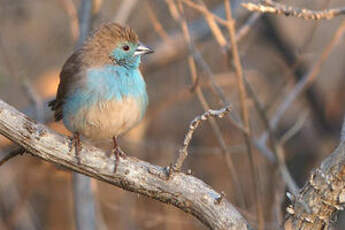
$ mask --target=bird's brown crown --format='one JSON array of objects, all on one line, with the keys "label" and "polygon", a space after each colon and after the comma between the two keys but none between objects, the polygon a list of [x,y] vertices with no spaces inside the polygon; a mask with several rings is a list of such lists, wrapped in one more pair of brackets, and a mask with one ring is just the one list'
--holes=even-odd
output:
[{"label": "bird's brown crown", "polygon": [[138,37],[134,30],[127,26],[122,26],[116,23],[108,23],[103,25],[102,25],[91,35],[89,37],[82,47],[82,52],[84,57],[82,59],[85,64],[94,65],[99,65],[111,62],[109,59],[109,54],[115,49],[119,42],[128,41],[134,43],[138,43]]},{"label": "bird's brown crown", "polygon": [[119,41],[127,41],[135,43],[139,42],[138,41],[138,37],[134,31],[130,27],[126,26],[124,27],[116,23],[106,23],[108,24],[101,25],[89,38],[87,43],[90,42],[106,42],[115,43]]}]

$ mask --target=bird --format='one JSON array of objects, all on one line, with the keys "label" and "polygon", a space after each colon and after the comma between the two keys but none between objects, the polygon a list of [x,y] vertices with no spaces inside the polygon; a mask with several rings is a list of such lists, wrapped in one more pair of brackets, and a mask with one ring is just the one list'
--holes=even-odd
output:
[{"label": "bird", "polygon": [[57,91],[56,98],[48,104],[54,112],[54,117],[56,121],[62,120],[65,127],[73,134],[72,141],[75,147],[76,155],[79,164],[79,153],[82,147],[80,141],[82,137],[93,142],[108,140],[112,141],[113,147],[112,151],[115,155],[114,173],[116,170],[121,156],[125,159],[126,155],[120,148],[117,141],[117,137],[129,130],[141,121],[146,111],[148,103],[148,98],[145,81],[139,68],[142,56],[153,52],[153,50],[140,42],[136,33],[131,27],[122,25],[115,23],[107,23],[102,25],[92,33],[84,43],[77,49],[72,54],[65,62],[60,73],[60,80]]}]

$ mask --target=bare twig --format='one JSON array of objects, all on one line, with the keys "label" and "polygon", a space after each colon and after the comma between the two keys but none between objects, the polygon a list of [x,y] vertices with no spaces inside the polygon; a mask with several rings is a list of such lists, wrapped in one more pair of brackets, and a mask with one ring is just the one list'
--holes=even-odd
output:
[{"label": "bare twig", "polygon": [[192,176],[177,172],[172,180],[166,180],[164,168],[156,166],[132,157],[128,157],[121,160],[115,176],[113,172],[114,162],[114,157],[108,157],[106,153],[92,146],[85,142],[80,153],[80,164],[78,164],[77,159],[74,152],[70,152],[70,148],[71,140],[50,130],[43,125],[33,121],[4,102],[0,100],[0,133],[14,142],[20,145],[33,155],[53,163],[56,163],[68,169],[87,175],[132,192],[138,193],[160,201],[166,203],[174,205],[182,210],[195,216],[203,223],[211,229],[250,229],[246,221],[232,205],[224,198],[220,204],[215,204],[214,201],[222,195],[217,192],[200,180]]},{"label": "bare twig", "polygon": [[13,158],[18,155],[22,155],[25,151],[26,150],[20,147],[18,147],[12,150],[8,153],[6,155],[3,159],[0,160],[0,167],[5,163],[12,158]]},{"label": "bare twig", "polygon": [[[220,146],[223,151],[223,157],[224,155],[226,165],[229,170],[231,178],[235,186],[237,196],[239,201],[242,206],[244,206],[245,202],[243,195],[242,188],[241,184],[229,151],[228,151],[225,140],[218,125],[212,116],[209,120],[212,129],[216,136]],[[179,3],[179,8],[178,10],[174,2],[175,1],[167,0],[167,3],[169,7],[171,14],[175,20],[180,23],[183,34],[190,48],[192,45],[192,39],[188,29],[188,26],[184,16],[183,15],[183,8],[180,0]],[[204,110],[205,111],[209,111],[210,107],[201,89],[197,84],[198,81],[195,60],[191,54],[188,59],[193,85],[199,101]]]},{"label": "bare twig", "polygon": [[276,140],[275,136],[270,126],[268,118],[260,102],[251,86],[248,81],[244,77],[246,87],[249,95],[253,100],[254,101],[254,105],[268,133],[270,138],[269,141],[270,146],[274,153],[276,157],[278,168],[283,180],[288,187],[290,192],[295,195],[296,195],[298,191],[298,187],[296,183],[293,179],[287,168],[285,160],[285,155],[284,150],[280,143]]},{"label": "bare twig", "polygon": [[235,22],[232,17],[232,14],[230,2],[228,0],[224,0],[224,3],[226,11],[227,19],[230,23],[227,24],[227,28],[230,35],[230,40],[232,47],[231,51],[228,49],[228,60],[230,60],[230,52],[232,52],[233,61],[236,73],[237,80],[237,84],[239,89],[241,109],[241,114],[245,129],[248,130],[248,133],[244,134],[245,144],[246,144],[253,182],[255,191],[254,190],[255,198],[257,215],[258,225],[259,229],[264,229],[264,221],[263,206],[260,197],[261,192],[260,185],[260,179],[259,172],[256,167],[255,162],[256,162],[255,157],[252,150],[251,142],[250,137],[251,139],[250,119],[246,101],[247,97],[247,94],[244,81],[244,76],[241,62],[236,41]]},{"label": "bare twig", "polygon": [[188,150],[187,150],[193,135],[196,129],[200,124],[203,121],[207,121],[210,117],[214,117],[223,118],[226,113],[230,112],[231,108],[232,107],[224,107],[224,108],[217,110],[209,110],[203,114],[194,118],[192,122],[190,124],[187,134],[186,134],[184,139],[183,144],[179,151],[179,155],[176,161],[173,166],[175,171],[180,171],[184,161],[188,155]]},{"label": "bare twig", "polygon": [[[188,42],[189,49],[195,60],[200,66],[209,78],[210,80],[211,86],[219,98],[223,106],[231,105],[230,101],[226,97],[222,89],[218,84],[214,75],[212,71],[198,50],[195,46],[191,36],[190,42]],[[250,28],[254,23],[254,22],[260,18],[261,13],[256,13],[249,18],[245,24],[236,35],[236,41],[237,41],[247,34]],[[263,153],[263,155],[269,159],[269,160],[274,161],[274,154],[266,147],[265,143],[259,142],[252,138],[251,141],[259,151]],[[232,111],[228,116],[230,122],[242,132],[242,133],[247,134],[248,130],[244,128],[241,122],[236,113],[236,111]],[[177,9],[173,9],[170,6],[170,10],[173,17],[178,21],[178,14]],[[228,44],[228,50],[231,50],[231,44]],[[171,1],[165,0],[169,3]]]},{"label": "bare twig", "polygon": [[294,125],[285,133],[282,136],[279,141],[281,145],[283,145],[300,131],[302,128],[309,115],[307,111],[306,112],[302,112],[302,113],[298,118]]},{"label": "bare twig", "polygon": [[[213,18],[216,22],[225,26],[227,26],[229,23],[229,21],[225,20],[222,18],[209,11],[205,6],[197,4],[189,0],[182,0],[183,2],[184,3],[190,7],[204,14],[205,18],[212,18],[213,21]],[[222,43],[227,41],[223,40],[224,41],[220,43]]]},{"label": "bare twig", "polygon": [[[198,9],[196,10],[203,9],[199,12],[203,13],[204,16],[206,21],[207,22],[210,29],[218,44],[219,44],[224,50],[227,45],[228,42],[222,32],[220,28],[217,24],[215,15],[210,12],[207,8],[206,4],[201,0],[199,0],[200,4],[201,5],[198,5],[194,3],[190,4],[192,3],[189,0],[184,2],[189,2],[189,6],[191,6],[195,5],[194,9]],[[224,25],[228,26],[229,24],[229,22],[228,22]]]},{"label": "bare twig", "polygon": [[315,11],[307,9],[293,7],[282,4],[269,0],[264,0],[257,4],[255,3],[242,3],[243,8],[244,7],[250,11],[255,11],[264,13],[281,14],[285,15],[286,16],[291,16],[304,19],[307,20],[328,20],[332,19],[337,16],[341,15],[345,15],[345,7],[340,8],[330,9],[319,11]]},{"label": "bare twig", "polygon": [[[302,78],[289,93],[285,98],[278,108],[276,112],[273,116],[270,122],[270,127],[274,130],[278,124],[282,116],[291,105],[298,96],[315,81],[320,71],[322,65],[326,61],[330,54],[342,38],[345,31],[345,19],[335,33],[334,37],[332,39],[329,43],[325,48],[320,56],[311,68],[308,73],[305,74]],[[261,136],[259,142],[261,143],[265,143],[268,137],[268,133],[264,132]]]},{"label": "bare twig", "polygon": [[152,8],[153,7],[149,1],[146,1],[145,4],[145,8],[148,13],[149,18],[152,24],[154,29],[157,33],[162,39],[165,42],[171,42],[171,40],[168,34],[164,29],[162,25],[159,21],[155,13]]},{"label": "bare twig", "polygon": [[[165,63],[165,64],[174,60],[179,57],[185,55],[188,50],[183,38],[176,30],[167,31],[172,42],[167,43],[166,41],[160,42],[156,42],[153,47],[157,54],[159,53],[160,55],[152,55],[147,58],[146,65],[146,69],[155,67]],[[210,33],[210,29],[205,23],[204,17],[202,18],[198,18],[187,25],[190,29],[191,35],[195,41],[199,41],[208,37]],[[259,13],[253,13],[244,24],[238,31],[236,39],[238,41],[245,37],[253,26],[263,14]],[[223,4],[217,4],[210,12],[221,17],[225,16],[224,8]],[[235,4],[239,1],[236,1],[232,11],[236,12],[239,4]],[[162,56],[166,57],[164,59],[160,58]]]}]

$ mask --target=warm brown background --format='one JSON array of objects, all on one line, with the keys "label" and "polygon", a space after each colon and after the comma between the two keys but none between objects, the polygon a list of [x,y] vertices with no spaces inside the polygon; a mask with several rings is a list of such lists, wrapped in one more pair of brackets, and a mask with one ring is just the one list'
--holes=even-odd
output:
[{"label": "warm brown background", "polygon": [[[171,16],[164,0],[138,0],[127,21],[139,35],[141,41],[155,49],[157,53],[144,58],[142,67],[148,88],[150,103],[145,119],[140,125],[121,139],[121,144],[127,153],[155,164],[165,166],[174,160],[190,121],[203,112],[196,95],[188,90],[191,85],[187,60],[188,46],[169,45],[168,40],[181,33],[180,26]],[[79,0],[0,0],[0,98],[24,112],[30,110],[32,104],[23,88],[23,81],[29,81],[45,103],[55,95],[60,67],[73,50],[76,41],[71,19],[66,10],[72,4],[79,8]],[[239,44],[240,55],[245,73],[269,115],[272,115],[295,83],[295,75],[299,76],[309,70],[331,39],[344,17],[340,17],[329,21],[315,22],[280,16],[265,16],[256,23],[249,33]],[[345,108],[345,43],[343,39],[326,61],[310,91],[300,96],[283,117],[276,132],[277,138],[281,137],[299,120],[303,125],[297,133],[283,145],[290,171],[299,186],[303,185],[311,169],[318,166],[319,162],[334,149],[338,141]],[[71,172],[62,169],[27,155],[13,159],[0,168],[0,229],[67,229],[75,229],[73,208]],[[92,187],[97,203],[98,229],[206,229],[196,219],[174,208],[92,179]],[[193,138],[188,159],[184,167],[191,169],[194,175],[209,184],[218,191],[224,191],[228,199],[235,205],[239,205],[231,179],[216,138],[209,124],[205,122],[196,132]],[[284,186],[276,167],[255,149],[256,163],[259,170],[261,190],[259,199],[264,203],[265,229],[277,229],[279,210],[285,216]],[[254,227],[256,225],[253,181],[242,135],[227,119],[217,120],[228,146],[243,188],[247,206],[238,208]],[[234,106],[234,110],[239,111],[239,100],[234,69],[228,67],[226,57],[207,28],[206,35],[195,43],[216,77],[218,83]],[[94,26],[114,19],[122,2],[118,0],[97,0],[95,4]],[[290,5],[312,9],[321,9],[343,6],[344,2],[340,0],[291,1],[283,1]],[[208,78],[200,71],[200,81],[207,99],[212,108],[220,108],[219,100],[208,86]],[[250,100],[248,100],[254,136],[260,136],[264,128]],[[204,22],[202,15],[184,4],[187,21],[192,24],[197,21]],[[234,14],[237,20],[236,26],[239,30],[250,13],[238,5]],[[169,37],[160,36],[153,27],[152,14],[156,16]],[[10,143],[0,136],[0,158],[10,149]],[[223,5],[223,0],[207,0],[209,10]],[[170,57],[157,46],[168,46],[178,54]],[[66,133],[61,124],[46,122],[54,129]],[[338,229],[344,229],[341,224],[344,218],[338,218]],[[228,39],[227,31],[223,28]]]}]

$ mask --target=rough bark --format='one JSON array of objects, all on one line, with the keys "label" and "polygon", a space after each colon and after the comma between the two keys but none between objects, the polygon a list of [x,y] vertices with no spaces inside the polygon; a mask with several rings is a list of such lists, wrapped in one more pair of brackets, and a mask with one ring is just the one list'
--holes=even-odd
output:
[{"label": "rough bark", "polygon": [[114,165],[114,156],[110,157],[104,152],[84,142],[82,143],[83,147],[80,153],[80,164],[78,164],[72,145],[71,139],[56,133],[45,126],[34,121],[11,106],[0,100],[0,133],[19,145],[26,149],[27,152],[44,160],[58,164],[68,169],[87,175],[129,191],[141,194],[164,203],[171,204],[187,213],[190,213],[211,229],[251,229],[246,221],[236,209],[220,194],[216,192],[209,186],[202,181],[192,176],[177,172],[168,179],[166,169],[132,157],[128,157],[120,161],[116,174],[113,173]]},{"label": "rough bark", "polygon": [[345,142],[343,141],[336,149],[333,153],[324,160],[319,168],[312,171],[309,179],[300,192],[299,195],[293,203],[287,210],[289,214],[285,222],[284,226],[286,230],[294,229],[309,230],[328,229],[338,211],[344,209],[345,203]]}]

